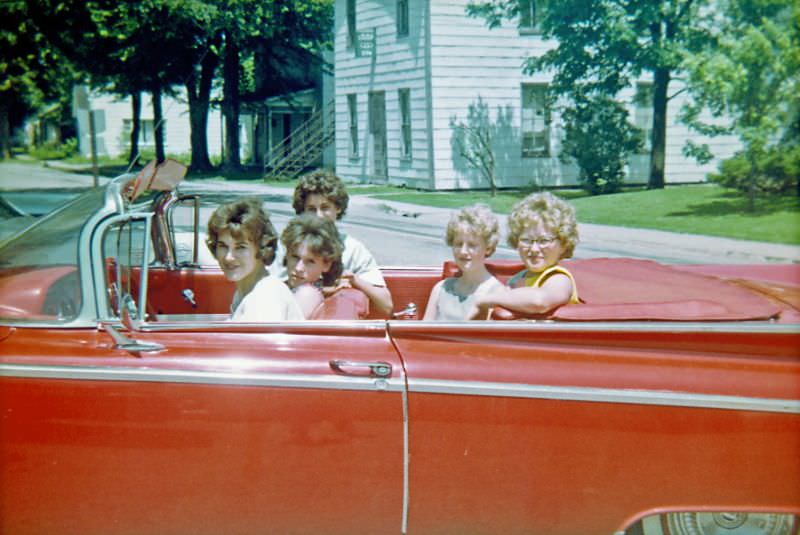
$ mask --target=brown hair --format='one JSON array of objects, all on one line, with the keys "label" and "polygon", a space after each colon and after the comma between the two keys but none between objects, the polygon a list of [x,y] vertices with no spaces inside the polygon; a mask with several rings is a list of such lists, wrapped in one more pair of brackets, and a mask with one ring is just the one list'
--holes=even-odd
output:
[{"label": "brown hair", "polygon": [[326,169],[319,169],[301,177],[295,187],[292,204],[296,214],[304,213],[306,200],[309,195],[316,194],[322,195],[332,201],[338,209],[337,219],[340,219],[345,214],[349,200],[349,196],[343,183],[340,178],[331,171]]},{"label": "brown hair", "polygon": [[259,199],[251,198],[236,201],[221,205],[213,213],[208,222],[206,243],[212,254],[216,256],[216,252],[219,236],[222,232],[227,231],[236,239],[247,239],[257,245],[257,256],[266,265],[270,265],[274,260],[277,243],[277,234],[271,222]]},{"label": "brown hair", "polygon": [[326,218],[321,218],[311,213],[304,213],[289,221],[281,235],[281,241],[288,257],[291,251],[305,242],[312,253],[321,257],[327,261],[331,262],[331,268],[323,274],[322,279],[324,286],[332,286],[342,274],[343,268],[341,257],[343,253],[344,247],[334,223]]}]

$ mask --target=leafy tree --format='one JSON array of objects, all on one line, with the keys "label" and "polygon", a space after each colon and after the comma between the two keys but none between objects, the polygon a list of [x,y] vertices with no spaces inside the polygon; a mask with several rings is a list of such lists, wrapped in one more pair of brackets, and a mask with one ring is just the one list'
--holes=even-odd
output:
[{"label": "leafy tree", "polygon": [[199,0],[95,0],[87,2],[48,0],[28,0],[29,7],[28,14],[47,39],[77,66],[94,86],[121,95],[133,95],[134,133],[137,133],[139,102],[136,97],[143,91],[149,91],[153,96],[156,154],[159,159],[164,158],[163,127],[161,104],[161,94],[187,79],[199,55],[195,42],[196,35],[204,30],[202,23],[204,11]]},{"label": "leafy tree", "polygon": [[[306,78],[297,69],[297,62],[288,67],[280,58],[285,57],[299,60],[299,65],[306,68],[321,65],[320,51],[330,42],[333,19],[333,0],[217,0],[225,3],[225,9],[220,10],[219,27],[223,37],[223,112],[225,116],[226,134],[224,167],[236,169],[240,166],[239,153],[239,110],[243,98],[262,98],[271,92],[271,88],[291,88],[298,79]],[[243,77],[242,64],[253,65],[251,78]],[[264,80],[274,80],[271,85]]]},{"label": "leafy tree", "polygon": [[[219,64],[223,62],[223,108],[227,122],[226,163],[230,168],[239,166],[238,114],[243,91],[245,98],[256,97],[276,88],[294,87],[294,80],[304,79],[310,65],[321,65],[317,52],[329,41],[333,10],[333,0],[99,0],[27,0],[29,18],[51,44],[79,67],[93,87],[132,98],[133,122],[131,157],[136,153],[139,101],[138,96],[143,90],[153,94],[157,157],[164,157],[160,96],[183,84],[186,88],[190,112],[193,169],[210,169],[206,133],[211,94]],[[282,61],[283,57],[301,60],[299,65],[289,67]],[[253,65],[254,69],[243,69],[242,64]]]},{"label": "leafy tree", "polygon": [[[704,40],[705,0],[548,0],[540,24],[543,37],[556,40],[557,45],[542,56],[529,58],[524,66],[524,72],[552,71],[554,75],[551,90],[559,95],[572,95],[576,87],[581,92],[602,94],[613,97],[645,71],[653,76],[653,122],[651,146],[651,165],[648,188],[664,188],[667,106],[670,99],[669,84],[681,68],[684,52]],[[468,6],[468,14],[485,17],[490,27],[497,27],[504,18],[517,18],[521,2],[517,0],[476,0]]]},{"label": "leafy tree", "polygon": [[579,95],[572,106],[566,108],[563,113],[565,136],[562,146],[561,158],[566,161],[573,160],[578,164],[580,171],[579,179],[585,189],[592,194],[618,193],[624,180],[627,156],[643,148],[642,132],[627,121],[628,113],[624,106],[606,96]]},{"label": "leafy tree", "polygon": [[72,75],[70,68],[56,50],[48,46],[44,37],[29,20],[25,3],[21,1],[0,2],[0,160],[11,156],[11,135],[12,129],[22,124],[26,117],[43,106],[45,102],[64,98],[69,92]]},{"label": "leafy tree", "polygon": [[[786,160],[782,154],[789,145],[797,143],[797,106],[800,87],[800,5],[790,0],[729,0],[721,4],[713,25],[708,28],[713,40],[697,54],[687,59],[689,86],[695,100],[683,110],[684,119],[696,130],[707,135],[736,134],[745,148],[737,157],[722,165],[718,179],[747,193],[750,210],[754,209],[756,196],[759,192],[785,190],[788,169],[797,169],[797,164]],[[710,157],[707,147],[689,144],[686,151],[702,159]],[[717,121],[711,122],[701,120],[702,109],[708,109]]]}]

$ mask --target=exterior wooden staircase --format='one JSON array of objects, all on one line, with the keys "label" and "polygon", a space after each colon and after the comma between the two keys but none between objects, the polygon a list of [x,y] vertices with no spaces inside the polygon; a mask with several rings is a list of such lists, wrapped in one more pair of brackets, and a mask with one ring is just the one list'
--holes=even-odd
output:
[{"label": "exterior wooden staircase", "polygon": [[335,138],[335,111],[333,101],[326,106],[313,112],[307,121],[294,130],[277,145],[272,148],[264,163],[264,176],[280,180],[292,180],[313,166],[318,164],[324,150]]}]

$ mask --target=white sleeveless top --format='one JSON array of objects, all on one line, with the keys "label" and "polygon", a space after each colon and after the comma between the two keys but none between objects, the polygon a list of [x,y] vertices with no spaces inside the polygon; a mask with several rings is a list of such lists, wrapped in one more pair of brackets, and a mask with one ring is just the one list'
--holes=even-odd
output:
[{"label": "white sleeveless top", "polygon": [[503,284],[493,276],[480,284],[471,294],[464,296],[455,293],[455,284],[458,278],[450,277],[438,283],[440,286],[437,303],[435,320],[440,321],[462,321],[468,319],[466,315],[470,311],[477,296],[498,289],[503,288]]}]

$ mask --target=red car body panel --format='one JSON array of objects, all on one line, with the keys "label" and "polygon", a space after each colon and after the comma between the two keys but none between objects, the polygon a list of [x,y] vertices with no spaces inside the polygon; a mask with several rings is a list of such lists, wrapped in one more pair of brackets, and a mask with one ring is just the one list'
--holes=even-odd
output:
[{"label": "red car body panel", "polygon": [[414,533],[515,533],[519,525],[536,534],[613,533],[646,511],[725,509],[797,511],[800,500],[800,418],[797,414],[776,414],[697,407],[651,406],[624,401],[572,400],[518,398],[501,395],[447,395],[425,392],[429,384],[416,385],[422,379],[472,384],[563,386],[617,391],[797,399],[800,395],[799,336],[774,337],[725,333],[682,333],[592,332],[580,327],[553,331],[544,326],[533,333],[510,329],[453,329],[407,322],[391,324],[390,332],[406,364],[409,381],[410,490],[409,532]]},{"label": "red car body panel", "polygon": [[[167,346],[159,356],[137,356],[113,348],[107,332],[16,330],[4,343],[1,363],[119,371],[123,377],[117,380],[3,378],[0,397],[3,410],[1,456],[0,533],[57,533],[72,525],[82,533],[352,533],[354,518],[366,533],[398,533],[403,503],[403,408],[400,393],[365,390],[299,388],[233,384],[241,375],[331,377],[330,359],[376,359],[393,364],[395,377],[402,377],[402,365],[382,332],[366,323],[359,329],[298,328],[262,329],[260,333],[156,333],[141,337]],[[205,372],[204,383],[184,382],[178,372]],[[168,379],[135,376],[137,371],[162,371]]]}]

